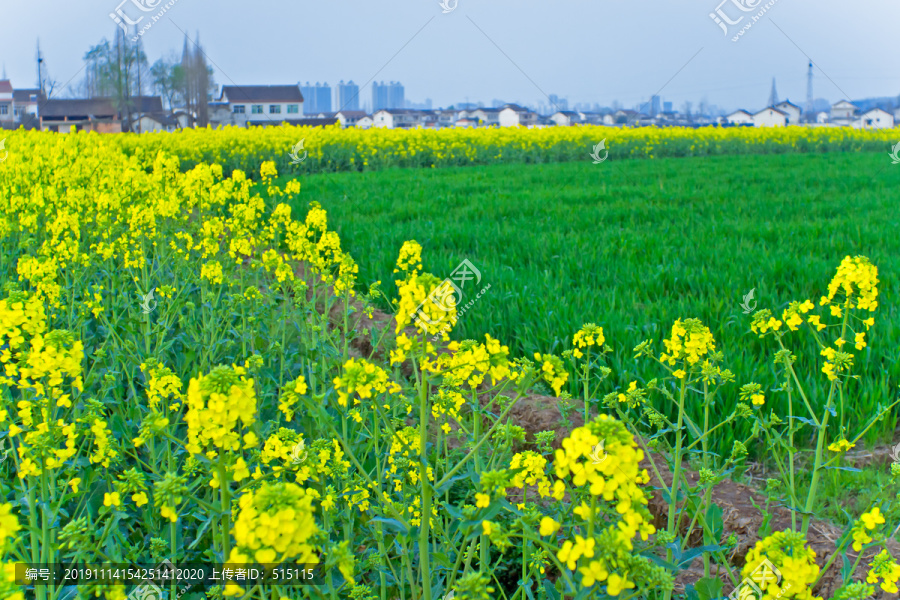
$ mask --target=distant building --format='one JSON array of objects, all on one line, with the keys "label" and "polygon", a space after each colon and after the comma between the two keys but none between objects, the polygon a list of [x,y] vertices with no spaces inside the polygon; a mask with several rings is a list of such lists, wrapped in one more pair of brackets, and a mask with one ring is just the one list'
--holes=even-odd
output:
[{"label": "distant building", "polygon": [[14,92],[10,80],[0,80],[0,128],[4,125],[11,129],[14,122]]},{"label": "distant building", "polygon": [[364,111],[354,110],[341,110],[334,114],[334,118],[336,118],[343,128],[347,127],[356,126],[360,120],[367,116]]},{"label": "distant building", "polygon": [[100,133],[122,133],[122,125],[112,99],[106,98],[97,98],[93,99],[68,99],[48,100],[41,106],[39,118],[41,130],[65,133],[80,131],[94,131]]},{"label": "distant building", "polygon": [[373,124],[374,127],[378,127],[392,129],[404,128],[405,129],[418,127],[424,123],[424,116],[423,111],[408,109],[382,109],[372,114]]},{"label": "distant building", "polygon": [[829,113],[824,111],[817,113],[816,118],[816,124],[825,124],[829,123]]},{"label": "distant building", "polygon": [[568,111],[568,99],[559,97],[555,94],[550,94],[548,98],[550,103],[550,111],[556,112],[559,111]]},{"label": "distant building", "polygon": [[865,129],[889,129],[894,127],[895,120],[893,115],[880,108],[874,108],[862,114],[859,118],[853,125],[854,128]]},{"label": "distant building", "polygon": [[550,121],[559,126],[570,126],[584,122],[583,121],[582,114],[574,111],[557,111],[549,117]]},{"label": "distant building", "polygon": [[833,104],[831,108],[830,119],[831,122],[839,125],[851,125],[855,119],[858,108],[855,104],[845,100],[842,100]]},{"label": "distant building", "polygon": [[774,105],[776,106],[773,107],[783,112],[787,115],[787,125],[793,125],[800,124],[800,122],[802,111],[800,107],[787,100]]},{"label": "distant building", "polygon": [[331,87],[326,83],[322,84],[318,82],[313,86],[308,82],[304,85],[299,86],[300,91],[305,101],[302,107],[303,109],[302,114],[310,115],[322,112],[331,112]]},{"label": "distant building", "polygon": [[31,119],[37,119],[40,103],[45,99],[39,89],[15,89],[13,93],[13,108],[14,118],[17,123],[24,123]]},{"label": "distant building", "polygon": [[251,120],[246,123],[247,127],[259,127],[280,126],[284,125],[293,126],[318,126],[323,127],[336,124],[338,121],[334,118],[327,119],[313,118],[300,118],[298,119],[284,119],[278,122],[266,119],[262,120]]},{"label": "distant building", "polygon": [[374,121],[371,115],[367,115],[357,120],[355,127],[362,129],[368,129],[374,126]]},{"label": "distant building", "polygon": [[754,125],[753,115],[746,110],[740,109],[730,114],[725,117],[725,122],[734,125]]},{"label": "distant building", "polygon": [[303,114],[304,104],[304,97],[298,85],[274,85],[270,86],[222,86],[219,102],[228,103],[234,125],[246,126],[250,121],[259,121],[266,119],[274,123],[279,123],[285,120],[297,120]]},{"label": "distant building", "polygon": [[398,82],[391,82],[388,89],[388,98],[389,108],[406,108],[405,93],[405,89],[403,85]]},{"label": "distant building", "polygon": [[476,120],[478,126],[490,126],[499,125],[499,114],[501,110],[500,108],[478,108],[468,112],[467,116]]},{"label": "distant building", "polygon": [[336,97],[336,104],[335,108],[339,111],[360,111],[359,86],[352,81],[345,83],[341,80],[335,89]]},{"label": "distant building", "polygon": [[524,126],[526,127],[536,125],[538,121],[538,115],[535,113],[525,108],[515,104],[508,104],[498,112],[498,122],[501,127]]},{"label": "distant building", "polygon": [[388,95],[389,93],[389,87],[382,82],[373,82],[372,87],[372,111],[373,115],[378,111],[382,109],[390,108]]},{"label": "distant building", "polygon": [[788,119],[788,114],[776,108],[768,107],[754,114],[752,118],[755,127],[783,127],[787,125]]}]

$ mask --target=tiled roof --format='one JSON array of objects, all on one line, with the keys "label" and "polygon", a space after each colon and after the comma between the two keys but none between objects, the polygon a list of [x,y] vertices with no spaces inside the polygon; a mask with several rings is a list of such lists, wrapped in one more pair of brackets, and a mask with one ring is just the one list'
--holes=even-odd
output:
[{"label": "tiled roof", "polygon": [[275,85],[271,86],[222,86],[221,100],[227,98],[231,103],[240,102],[303,102],[304,99],[299,87],[295,85]]}]

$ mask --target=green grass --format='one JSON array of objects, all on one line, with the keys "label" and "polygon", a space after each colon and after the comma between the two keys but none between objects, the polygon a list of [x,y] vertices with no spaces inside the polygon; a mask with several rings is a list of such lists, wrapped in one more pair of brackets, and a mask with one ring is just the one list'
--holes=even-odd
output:
[{"label": "green grass", "polygon": [[[302,178],[301,202],[321,201],[344,246],[359,262],[361,284],[381,280],[393,294],[392,269],[402,242],[413,238],[422,244],[425,270],[444,277],[466,257],[474,263],[491,289],[463,317],[452,337],[460,339],[491,333],[520,355],[569,349],[572,335],[585,321],[601,324],[614,351],[612,384],[597,392],[600,396],[635,379],[645,381],[664,374],[657,365],[633,360],[632,347],[651,337],[659,349],[676,318],[698,317],[711,328],[728,367],[738,376],[718,412],[731,412],[738,385],[755,380],[770,389],[777,386],[772,367],[773,340],[761,341],[749,331],[750,317],[741,311],[741,297],[754,287],[760,308],[783,309],[790,300],[819,299],[844,255],[866,255],[879,267],[880,301],[867,349],[858,353],[855,373],[863,377],[848,387],[849,398],[861,420],[871,415],[877,403],[896,399],[900,370],[900,305],[897,269],[900,264],[900,170],[882,153],[858,153],[686,158],[491,166],[434,169],[392,169],[378,172],[321,174]],[[819,365],[803,361],[817,404],[827,386]],[[794,334],[791,342],[804,358],[817,355],[808,334]],[[895,416],[875,426],[874,437],[887,437],[897,424]],[[766,404],[782,414],[779,395]]]}]

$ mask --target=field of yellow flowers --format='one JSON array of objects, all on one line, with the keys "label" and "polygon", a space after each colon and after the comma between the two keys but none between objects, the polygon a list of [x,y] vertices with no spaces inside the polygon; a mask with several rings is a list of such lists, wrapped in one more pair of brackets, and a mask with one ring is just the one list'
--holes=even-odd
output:
[{"label": "field of yellow flowers", "polygon": [[[425,271],[421,245],[411,240],[397,248],[395,299],[357,279],[358,269],[323,210],[294,179],[276,185],[279,166],[265,158],[294,134],[275,130],[191,132],[168,137],[12,134],[0,172],[0,430],[5,459],[0,464],[0,597],[18,599],[109,598],[399,599],[722,598],[733,591],[742,597],[812,599],[825,573],[839,572],[842,584],[831,596],[847,600],[897,592],[900,567],[888,547],[895,525],[885,518],[897,489],[859,515],[827,556],[817,556],[807,541],[822,480],[877,421],[900,402],[888,398],[864,425],[849,429],[856,355],[877,342],[878,270],[866,257],[837,257],[834,278],[781,311],[758,310],[750,326],[765,348],[758,367],[775,370],[790,409],[783,415],[767,409],[768,395],[749,373],[729,371],[728,349],[716,346],[716,325],[685,316],[673,322],[664,339],[635,347],[647,384],[612,390],[603,323],[565,333],[569,348],[560,355],[513,356],[501,339],[448,341],[458,314],[441,277]],[[743,463],[752,440],[765,442],[778,467],[784,504],[793,510],[791,527],[764,536],[745,556],[735,557],[736,535],[726,530],[712,490]],[[435,165],[462,160],[467,142],[484,135],[470,159],[548,148],[567,135],[548,132],[461,133],[441,151],[440,134],[322,131],[315,134],[347,148],[346,165],[383,149],[395,164]],[[529,435],[509,416],[539,380],[559,394],[571,377],[584,393],[576,401],[583,421],[555,444],[556,430]],[[123,568],[163,563],[217,567],[223,578],[208,584]],[[620,143],[679,147],[696,132],[623,133]],[[711,439],[738,420],[754,424],[727,456],[708,451]],[[774,136],[748,131],[745,144],[831,144],[787,130]],[[802,438],[815,440],[809,480],[798,478]],[[389,328],[370,327],[377,305],[394,309]],[[706,151],[741,138],[717,131],[701,143]],[[656,494],[669,506],[663,519],[650,513],[647,501]],[[807,377],[822,378],[826,397],[810,398]],[[704,576],[686,583],[677,577],[698,561]],[[843,134],[848,145],[872,143],[875,134]],[[728,407],[722,422],[707,418],[713,405]],[[690,419],[687,407],[700,405],[707,419]],[[38,568],[50,566],[56,578],[46,582]],[[309,207],[305,214],[292,214],[298,199]],[[359,353],[359,340],[370,341],[374,351]]]}]

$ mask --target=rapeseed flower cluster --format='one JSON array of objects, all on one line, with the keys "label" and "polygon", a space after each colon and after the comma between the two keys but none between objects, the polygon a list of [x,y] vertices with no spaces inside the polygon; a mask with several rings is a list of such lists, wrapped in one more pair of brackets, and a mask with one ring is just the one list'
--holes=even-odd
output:
[{"label": "rapeseed flower cluster", "polygon": [[[816,553],[806,545],[806,540],[801,533],[790,530],[776,532],[761,540],[747,553],[745,565],[742,570],[742,577],[751,579],[763,592],[762,600],[776,600],[780,598],[803,600],[813,600],[812,585],[818,578],[820,568],[815,562]],[[780,577],[771,571],[765,561],[769,561],[780,573]]]},{"label": "rapeseed flower cluster", "polygon": [[256,436],[251,432],[241,433],[255,422],[256,408],[256,394],[253,380],[246,377],[246,368],[237,366],[218,366],[208,374],[190,380],[186,399],[187,409],[185,420],[188,426],[188,440],[187,449],[194,454],[198,454],[209,448],[224,450],[239,450],[242,439],[245,447],[256,447]]}]

